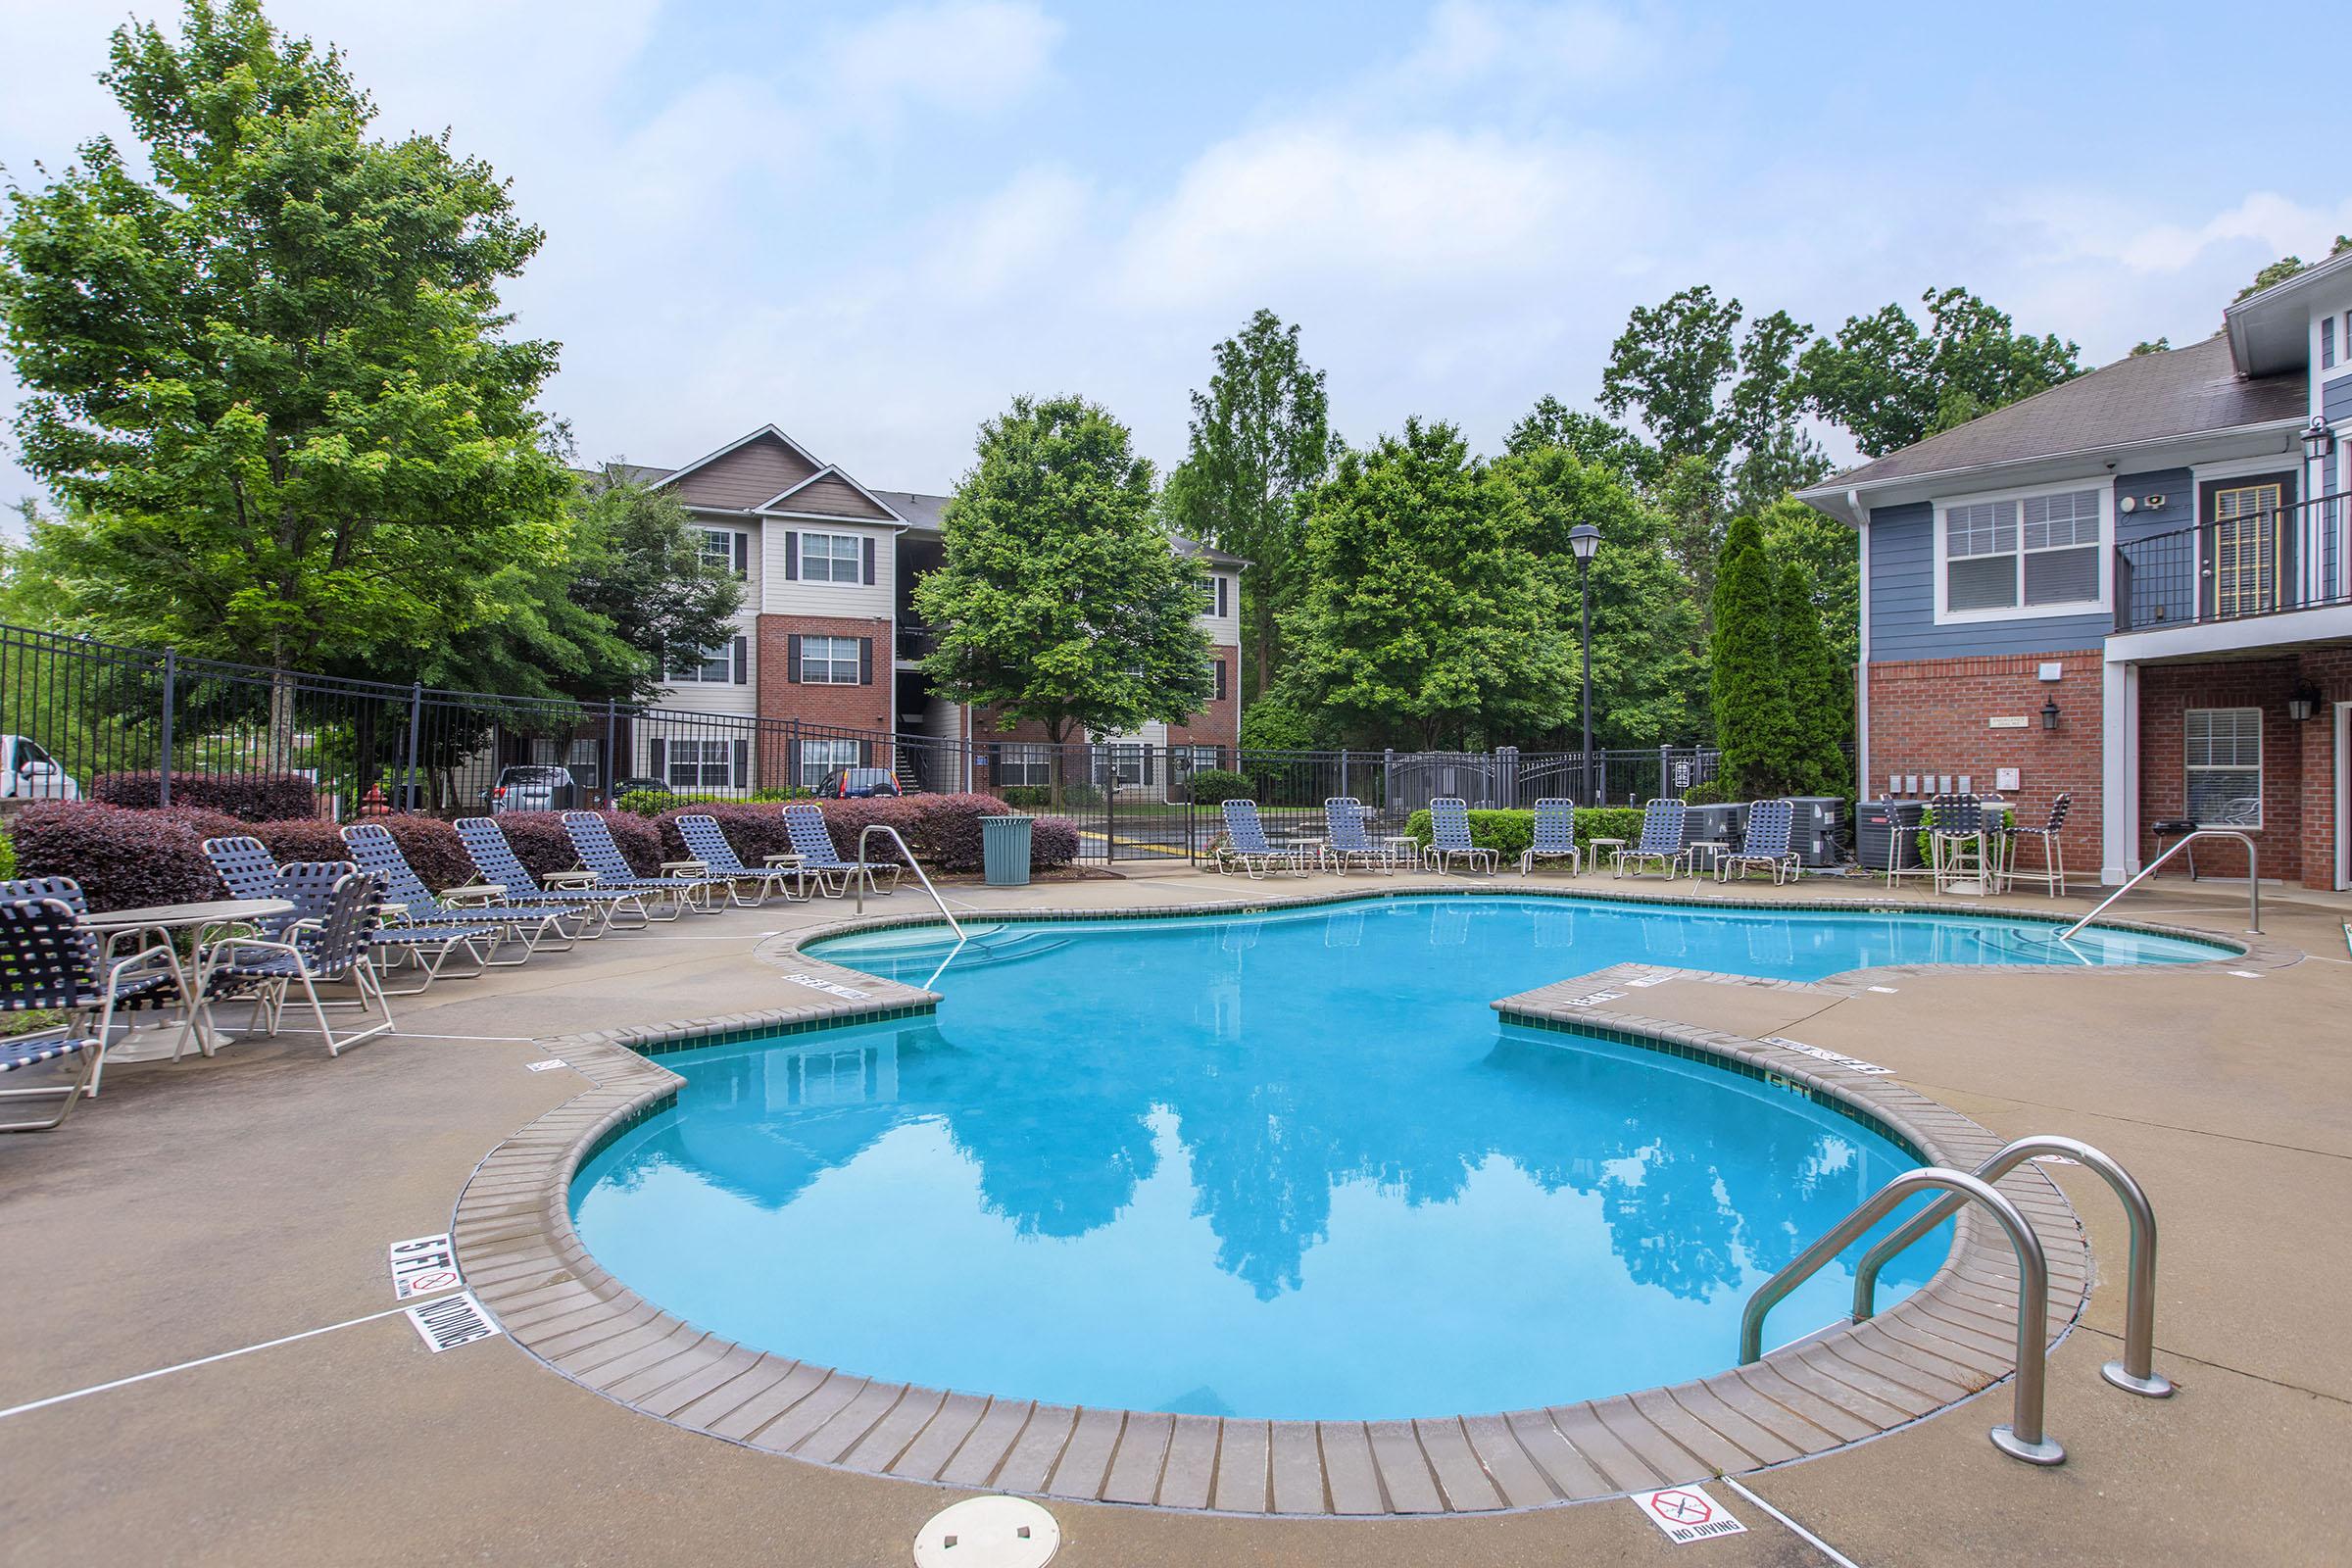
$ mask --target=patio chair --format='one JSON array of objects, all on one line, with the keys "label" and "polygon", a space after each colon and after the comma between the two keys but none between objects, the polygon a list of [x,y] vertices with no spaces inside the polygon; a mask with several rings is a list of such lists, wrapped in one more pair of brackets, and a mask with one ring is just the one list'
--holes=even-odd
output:
[{"label": "patio chair", "polygon": [[[59,876],[0,881],[0,905],[61,905],[74,936],[43,937],[47,927],[31,916],[18,920],[15,940],[0,950],[12,971],[0,975],[0,1011],[60,1010],[68,1013],[62,1031],[70,1037],[92,1032],[102,1046],[108,1040],[116,1012],[172,1005],[183,1000],[171,950],[158,943],[119,958],[82,923],[88,912],[85,895],[74,879]],[[88,1094],[96,1096],[103,1078],[103,1048],[89,1067]],[[192,1003],[190,1028],[202,1003]],[[20,955],[16,940],[32,944]],[[94,1032],[88,1026],[93,1012],[98,1019]]]},{"label": "patio chair", "polygon": [[[740,906],[759,906],[780,891],[789,901],[794,896],[789,885],[796,879],[792,869],[774,866],[752,867],[743,862],[714,817],[705,814],[687,814],[676,818],[677,829],[690,855],[704,864],[709,874],[728,879],[730,899]],[[746,885],[754,889],[756,896],[745,896]]]},{"label": "patio chair", "polygon": [[[853,878],[861,878],[867,893],[894,893],[905,873],[905,866],[895,861],[844,861],[834,845],[820,808],[807,802],[784,805],[782,814],[794,853],[800,857],[798,870],[815,879],[821,894],[834,897],[846,895]],[[892,873],[889,889],[876,888],[874,875],[883,869]]]},{"label": "patio chair", "polygon": [[1521,856],[1520,870],[1523,875],[1532,874],[1533,869],[1544,859],[1569,858],[1573,874],[1582,874],[1582,853],[1575,840],[1575,803],[1566,798],[1543,798],[1536,802],[1531,846]]},{"label": "patio chair", "polygon": [[1622,846],[1615,851],[1613,874],[1620,877],[1655,862],[1669,881],[1692,867],[1692,855],[1685,843],[1688,809],[1686,802],[1675,798],[1659,798],[1646,802],[1641,835],[1632,846]]},{"label": "patio chair", "polygon": [[637,927],[646,924],[649,917],[643,897],[626,891],[544,887],[523,863],[493,817],[459,818],[453,825],[484,884],[502,888],[505,901],[531,905],[577,908],[588,922],[579,931],[581,940],[594,940],[611,930],[617,916],[624,911],[634,917]]},{"label": "patio chair", "polygon": [[1947,892],[1953,882],[1972,877],[1988,890],[1991,873],[1985,805],[1975,795],[1940,794],[1932,799],[1928,828],[1933,885],[1937,893]]},{"label": "patio chair", "polygon": [[1787,799],[1758,801],[1751,805],[1743,840],[1738,851],[1719,858],[1716,869],[1718,883],[1729,881],[1735,872],[1743,875],[1751,868],[1761,867],[1770,871],[1776,885],[1797,876],[1800,862],[1791,843],[1794,805]]},{"label": "patio chair", "polygon": [[1237,864],[1252,879],[1261,879],[1270,870],[1283,869],[1303,874],[1302,857],[1294,849],[1278,849],[1268,839],[1259,812],[1258,804],[1254,799],[1233,798],[1220,803],[1225,829],[1222,842],[1215,847],[1214,863],[1219,874],[1227,874]]},{"label": "patio chair", "polygon": [[[270,937],[228,936],[209,944],[199,956],[199,987],[209,1000],[251,1000],[266,1034],[276,1035],[291,989],[299,985],[332,1057],[346,1047],[391,1032],[395,1026],[385,992],[373,968],[371,938],[380,922],[384,889],[375,876],[347,861],[290,863],[279,870],[279,894],[297,905],[294,916]],[[381,1011],[381,1020],[338,1037],[331,1026],[317,985],[347,980],[357,988],[361,1012]]]},{"label": "patio chair", "polygon": [[[418,985],[387,992],[391,995],[418,995],[443,975],[447,962],[462,951],[474,967],[450,979],[477,977],[487,967],[487,950],[495,945],[497,933],[477,925],[430,924],[381,925],[379,917],[366,938],[371,950],[380,950],[419,971]],[[245,899],[285,899],[298,905],[292,913],[258,922],[264,940],[278,940],[294,922],[319,914],[320,909],[304,909],[301,899],[285,880],[289,867],[279,867],[265,845],[249,835],[205,840],[203,847],[217,873],[234,897]],[[339,1001],[331,1005],[366,1007],[364,996],[356,1001]],[[352,861],[299,863],[353,866]]]},{"label": "patio chair", "polygon": [[[89,1090],[102,1055],[101,1043],[93,1038],[67,1038],[54,1040],[0,1042],[0,1075],[29,1069],[50,1061],[79,1057],[79,1070],[66,1083],[50,1082],[27,1087],[0,1089],[0,1101],[54,1100],[59,1102],[54,1116],[0,1120],[0,1132],[48,1131],[61,1125],[78,1100]],[[0,943],[11,941],[16,933],[0,931]]]},{"label": "patio chair", "polygon": [[689,907],[698,912],[712,912],[707,897],[710,888],[731,886],[726,878],[698,874],[671,874],[651,878],[637,875],[617,847],[604,818],[592,812],[565,811],[562,819],[568,838],[584,868],[595,875],[591,886],[600,890],[623,890],[654,894],[668,905],[668,914],[661,914],[661,902],[647,906],[649,919],[675,919]]},{"label": "patio chair", "polygon": [[[562,923],[568,918],[580,918],[579,912],[551,906],[502,905],[455,906],[443,904],[411,866],[397,842],[381,823],[358,822],[340,830],[355,863],[381,882],[388,901],[403,906],[405,911],[400,924],[475,927],[494,934],[494,945],[484,963],[503,968],[520,965],[543,947],[553,944],[552,951],[564,951],[572,947],[572,933]],[[510,936],[521,946],[520,956],[499,961],[494,955]]]},{"label": "patio chair", "polygon": [[2051,897],[2065,896],[2066,883],[2061,831],[2071,806],[2071,793],[2061,793],[2054,800],[2046,822],[2038,827],[2010,825],[1999,832],[2003,885],[2008,886],[2021,878],[2016,861],[2020,842],[2030,840],[2039,844],[2043,865],[2040,871],[2023,873],[2028,878],[2044,881]]},{"label": "patio chair", "polygon": [[1335,797],[1324,800],[1326,834],[1322,859],[1333,869],[1344,875],[1349,863],[1360,863],[1393,875],[1393,862],[1387,850],[1371,842],[1364,829],[1365,810],[1358,799],[1350,797]]},{"label": "patio chair", "polygon": [[1498,869],[1498,855],[1493,850],[1473,844],[1465,801],[1459,798],[1440,797],[1429,802],[1432,841],[1424,853],[1424,865],[1434,865],[1442,874],[1449,871],[1456,857],[1467,859],[1473,871],[1477,871],[1483,862],[1488,875]]}]

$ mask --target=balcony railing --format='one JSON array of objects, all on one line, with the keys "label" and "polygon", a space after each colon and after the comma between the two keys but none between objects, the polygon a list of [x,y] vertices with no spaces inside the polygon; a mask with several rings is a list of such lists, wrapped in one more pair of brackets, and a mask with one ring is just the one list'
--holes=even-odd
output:
[{"label": "balcony railing", "polygon": [[898,626],[896,637],[896,656],[899,660],[911,662],[924,659],[937,649],[937,636],[928,627],[912,625],[903,621]]},{"label": "balcony railing", "polygon": [[2352,603],[2352,497],[2329,495],[2288,507],[2269,508],[2125,542],[2115,550],[2115,630],[2120,633],[2224,621]]}]

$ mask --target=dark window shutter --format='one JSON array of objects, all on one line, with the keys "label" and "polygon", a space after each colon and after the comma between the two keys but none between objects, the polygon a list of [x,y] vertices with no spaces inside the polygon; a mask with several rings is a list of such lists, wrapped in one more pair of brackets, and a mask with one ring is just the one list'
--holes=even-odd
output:
[{"label": "dark window shutter", "polygon": [[859,761],[859,766],[871,766],[874,762],[874,754],[873,743],[869,741],[860,741],[858,750]]},{"label": "dark window shutter", "polygon": [[1217,617],[1224,617],[1228,612],[1228,579],[1221,574],[1215,577],[1215,604],[1214,612]]},{"label": "dark window shutter", "polygon": [[987,761],[993,773],[1002,766],[1002,757],[1003,749],[1001,744],[991,743],[987,749]]},{"label": "dark window shutter", "polygon": [[652,775],[666,782],[667,776],[665,768],[665,741],[661,737],[650,738],[648,745],[650,767]]},{"label": "dark window shutter", "polygon": [[748,637],[738,636],[733,639],[733,653],[732,663],[734,683],[740,685],[748,684],[748,669],[749,663]]},{"label": "dark window shutter", "polygon": [[732,764],[730,782],[733,787],[742,787],[749,782],[749,765],[750,744],[747,738],[736,738],[732,744]]},{"label": "dark window shutter", "polygon": [[1148,787],[1153,783],[1153,749],[1147,745],[1142,750],[1141,783]]},{"label": "dark window shutter", "polygon": [[733,553],[734,572],[739,578],[748,577],[748,557],[749,537],[747,533],[739,532],[733,535]]},{"label": "dark window shutter", "polygon": [[1213,700],[1223,701],[1227,695],[1227,671],[1225,662],[1220,659],[1213,662],[1214,676]]},{"label": "dark window shutter", "polygon": [[791,634],[788,638],[788,665],[786,677],[788,683],[799,683],[801,679],[801,667],[802,658],[801,651],[802,639],[799,634]]},{"label": "dark window shutter", "polygon": [[876,541],[869,536],[862,541],[862,580],[865,585],[873,585],[876,581],[876,569],[877,554]]},{"label": "dark window shutter", "polygon": [[858,639],[858,684],[870,686],[873,682],[873,640],[870,636]]},{"label": "dark window shutter", "polygon": [[786,552],[786,576],[788,580],[798,580],[800,576],[799,554],[799,536],[797,531],[787,531],[785,536]]}]

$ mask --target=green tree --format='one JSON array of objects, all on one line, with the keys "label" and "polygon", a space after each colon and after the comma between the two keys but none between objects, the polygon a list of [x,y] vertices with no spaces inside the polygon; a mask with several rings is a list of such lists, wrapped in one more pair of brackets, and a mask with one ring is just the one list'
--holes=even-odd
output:
[{"label": "green tree", "polygon": [[1574,642],[1563,635],[1555,583],[1532,550],[1533,522],[1516,490],[1474,459],[1454,426],[1408,419],[1400,436],[1385,437],[1369,452],[1347,452],[1307,504],[1307,586],[1283,627],[1293,655],[1285,683],[1300,707],[1322,710],[1348,740],[1380,742],[1404,735],[1427,747],[1495,741],[1557,729],[1573,711]]},{"label": "green tree", "polygon": [[[2262,268],[2249,284],[2237,291],[2231,303],[2236,302],[2292,277],[2307,270],[2309,266],[2297,256],[2289,255]],[[2337,235],[2328,253],[2330,259],[2352,249],[2352,235]]]},{"label": "green tree", "polygon": [[1722,774],[1729,789],[1738,797],[1764,798],[1794,792],[1796,760],[1801,750],[1795,709],[1782,662],[1776,605],[1781,592],[1755,517],[1741,514],[1729,524],[1714,583],[1710,650],[1711,685]]},{"label": "green tree", "polygon": [[1853,691],[1850,665],[1838,664],[1826,639],[1813,578],[1803,560],[1792,559],[1781,564],[1775,575],[1774,627],[1781,672],[1790,712],[1789,749],[1782,763],[1787,793],[1851,797],[1853,780],[1841,747],[1852,732]]},{"label": "green tree", "polygon": [[2130,357],[2142,357],[2153,354],[2168,352],[2172,349],[2168,337],[2161,336],[2153,340],[2143,340],[2135,344],[2130,352]]},{"label": "green tree", "polygon": [[1595,415],[1567,409],[1555,396],[1545,395],[1514,425],[1506,437],[1505,450],[1509,456],[1526,456],[1547,447],[1560,448],[1584,462],[1605,467],[1639,490],[1655,484],[1665,467],[1661,455],[1625,426]]},{"label": "green tree", "polygon": [[1216,345],[1208,392],[1193,392],[1189,457],[1169,477],[1164,505],[1171,523],[1179,531],[1250,561],[1241,580],[1243,693],[1245,702],[1271,687],[1280,654],[1280,616],[1297,596],[1299,496],[1328,473],[1333,449],[1323,372],[1307,367],[1300,353],[1298,327],[1260,308],[1241,333]]},{"label": "green tree", "polygon": [[1826,454],[1801,424],[1805,404],[1805,384],[1796,361],[1813,329],[1778,310],[1752,322],[1740,346],[1740,376],[1731,391],[1725,415],[1738,455],[1730,473],[1732,506],[1754,511],[1826,476],[1832,467]]},{"label": "green tree", "polygon": [[[1516,492],[1530,516],[1530,546],[1552,584],[1560,623],[1556,635],[1573,651],[1579,646],[1580,579],[1567,535],[1579,523],[1590,523],[1602,533],[1591,569],[1592,599],[1593,728],[1597,747],[1631,747],[1685,742],[1704,731],[1705,702],[1700,617],[1665,541],[1666,521],[1614,471],[1554,445],[1504,458],[1494,465],[1496,475]],[[1581,716],[1572,711],[1561,727],[1571,746],[1581,741]]]},{"label": "green tree", "polygon": [[[511,612],[515,564],[563,551],[564,506],[572,485],[534,399],[557,362],[554,344],[508,340],[496,288],[535,254],[542,234],[514,216],[508,188],[483,162],[455,157],[443,138],[369,139],[373,106],[336,54],[277,33],[255,0],[189,0],[181,40],[141,23],[117,29],[103,76],[139,138],[151,180],[103,136],[82,145],[77,163],[41,190],[17,190],[0,247],[0,328],[26,392],[15,423],[24,463],[64,505],[52,543],[75,616],[112,634],[292,669],[426,651]],[[280,681],[272,717],[291,724],[290,686]]]},{"label": "green tree", "polygon": [[1199,563],[1177,555],[1154,516],[1152,465],[1132,452],[1130,432],[1100,407],[1073,396],[1037,401],[1019,396],[1006,414],[982,425],[976,465],[963,478],[942,515],[944,564],[915,585],[915,611],[938,634],[938,647],[923,662],[937,689],[962,702],[995,705],[1002,720],[1035,719],[1057,744],[1080,731],[1120,734],[1154,719],[1177,721],[1204,708],[1211,696],[1210,648],[1195,620],[1206,600]]},{"label": "green tree", "polygon": [[1739,373],[1739,354],[1735,338],[1743,311],[1738,299],[1718,302],[1710,286],[1698,285],[1679,291],[1658,306],[1635,308],[1603,372],[1600,403],[1611,416],[1620,418],[1635,410],[1667,460],[1696,455],[1719,466],[1729,455],[1737,435],[1723,409],[1724,397]]},{"label": "green tree", "polygon": [[1840,669],[1850,669],[1859,656],[1859,537],[1853,529],[1793,499],[1785,497],[1757,514],[1767,554],[1780,572],[1800,564],[1810,579],[1814,602],[1820,613],[1824,639],[1834,663]]},{"label": "green tree", "polygon": [[2009,317],[1962,288],[1924,292],[1927,329],[1896,303],[1866,317],[1850,318],[1834,337],[1814,340],[1798,359],[1808,407],[1851,434],[1862,453],[1872,458],[1891,452],[2082,374],[2079,346],[2052,335],[2018,334]]}]

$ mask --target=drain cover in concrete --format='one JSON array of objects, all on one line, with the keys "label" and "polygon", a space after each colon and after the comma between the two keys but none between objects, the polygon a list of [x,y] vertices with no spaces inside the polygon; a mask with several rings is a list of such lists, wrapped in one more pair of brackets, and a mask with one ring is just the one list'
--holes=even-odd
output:
[{"label": "drain cover in concrete", "polygon": [[1043,1507],[1026,1499],[1002,1495],[971,1498],[948,1507],[928,1520],[917,1534],[913,1556],[918,1568],[1043,1568],[1055,1554],[1059,1542],[1057,1523]]}]

